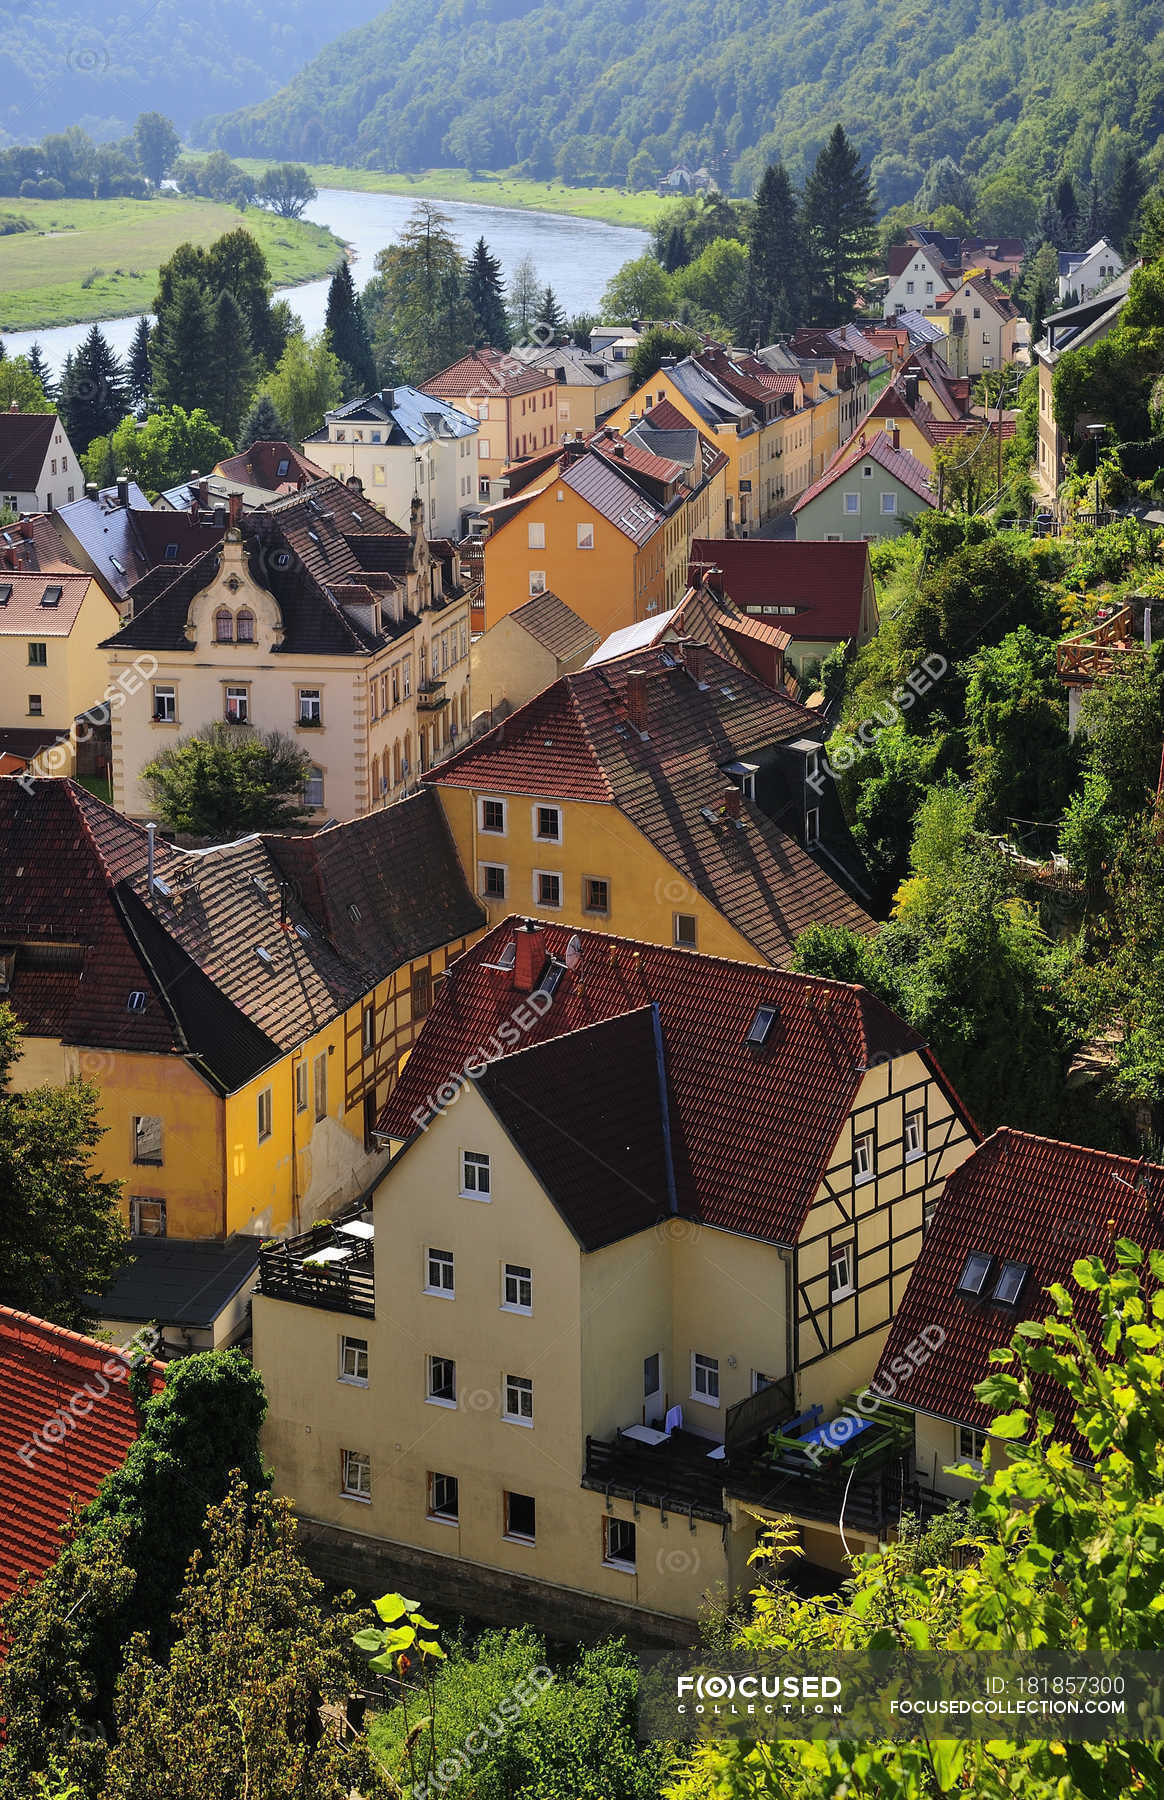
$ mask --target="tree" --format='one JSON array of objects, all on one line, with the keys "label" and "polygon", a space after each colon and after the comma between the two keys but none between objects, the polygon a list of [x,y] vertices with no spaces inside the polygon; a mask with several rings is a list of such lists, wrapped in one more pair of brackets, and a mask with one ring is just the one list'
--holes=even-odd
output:
[{"label": "tree", "polygon": [[54,385],[50,367],[44,356],[39,342],[34,341],[29,350],[26,359],[28,367],[39,383],[46,400],[52,401],[54,392]]},{"label": "tree", "polygon": [[1056,185],[1053,196],[1055,208],[1063,222],[1067,238],[1067,247],[1076,247],[1079,221],[1079,210],[1075,188],[1069,174],[1065,173]]},{"label": "tree", "polygon": [[257,441],[284,442],[287,437],[286,429],[268,393],[264,391],[257,396],[241,424],[238,436],[238,447],[240,451],[248,449]]},{"label": "tree", "polygon": [[1058,820],[1078,776],[1078,750],[1068,735],[1066,694],[1057,672],[1055,642],[1022,626],[996,644],[979,649],[969,663],[965,715],[975,825],[988,832],[1008,832],[1012,820],[1043,821],[1051,828]]},{"label": "tree", "polygon": [[183,276],[175,284],[171,303],[160,314],[151,341],[150,354],[154,396],[160,404],[193,410],[204,396],[208,372],[214,361],[214,319],[206,288],[191,276]]},{"label": "tree", "polygon": [[1142,201],[1137,221],[1136,244],[1137,253],[1146,262],[1157,261],[1164,253],[1164,184],[1158,184]]},{"label": "tree", "polygon": [[999,439],[985,422],[982,428],[938,447],[934,454],[934,477],[945,509],[975,514],[995,492],[998,486],[998,459]]},{"label": "tree", "polygon": [[291,337],[273,372],[262,382],[259,392],[267,396],[284,425],[289,441],[299,443],[321,425],[326,412],[340,403],[343,391],[343,372],[338,361],[321,334],[315,338]]},{"label": "tree", "polygon": [[808,267],[807,304],[813,323],[828,326],[843,323],[851,316],[860,282],[866,274],[876,242],[874,200],[870,179],[857,150],[838,124],[817,158],[804,190],[802,216]]},{"label": "tree", "polygon": [[18,1092],[8,1085],[21,1051],[22,1030],[11,1008],[0,1003],[0,1303],[78,1330],[90,1323],[86,1297],[106,1287],[124,1259],[129,1245],[120,1214],[120,1183],[101,1179],[93,1165],[93,1154],[104,1132],[98,1118],[99,1095],[93,1086],[77,1081]]},{"label": "tree", "polygon": [[44,413],[54,411],[53,402],[47,397],[42,382],[34,371],[28,358],[18,357],[4,357],[0,365],[0,411],[11,411],[14,401],[19,412]]},{"label": "tree", "polygon": [[282,163],[268,168],[260,179],[257,188],[257,197],[260,202],[284,218],[298,218],[317,195],[317,190],[306,168],[302,164]]},{"label": "tree", "polygon": [[547,285],[542,294],[539,304],[538,314],[541,324],[552,333],[552,342],[560,342],[565,333],[566,323],[566,316],[551,286]]},{"label": "tree", "polygon": [[538,306],[542,289],[532,256],[525,254],[515,263],[510,280],[508,303],[510,323],[513,337],[518,340],[525,340],[538,320]]},{"label": "tree", "polygon": [[1108,215],[1110,236],[1117,247],[1122,250],[1127,246],[1134,222],[1147,188],[1147,184],[1143,169],[1134,151],[1128,147],[1121,156],[1109,201]]},{"label": "tree", "polygon": [[672,311],[671,281],[652,255],[644,254],[623,264],[612,278],[604,292],[600,304],[603,319],[608,322],[625,323],[666,319]]},{"label": "tree", "polygon": [[767,165],[757,188],[748,237],[747,286],[741,323],[747,343],[769,344],[777,333],[791,331],[800,322],[804,251],[798,201],[783,163]]},{"label": "tree", "polygon": [[976,208],[974,186],[954,159],[948,155],[940,158],[930,166],[915,197],[915,210],[922,214],[929,214],[944,206],[952,206],[964,215],[972,216]]},{"label": "tree", "polygon": [[123,370],[99,327],[94,324],[78,349],[66,363],[57,400],[58,407],[70,440],[78,454],[83,454],[95,437],[110,433],[125,412],[125,387]]},{"label": "tree", "polygon": [[376,275],[364,290],[364,307],[375,351],[379,379],[385,380],[398,369],[404,379],[417,384],[465,354],[474,345],[475,331],[473,313],[465,294],[463,260],[447,214],[424,200],[416,206],[398,242],[376,255]]},{"label": "tree", "polygon": [[127,397],[134,410],[144,411],[148,406],[152,395],[151,328],[147,317],[143,316],[137,321],[126,364],[126,377]]},{"label": "tree", "polygon": [[722,330],[730,332],[746,311],[745,301],[749,269],[748,254],[743,245],[734,240],[716,239],[706,246],[695,260],[679,270],[672,279],[672,292],[679,299],[689,302]]},{"label": "tree", "polygon": [[699,349],[701,340],[696,333],[678,327],[655,326],[647,330],[640,339],[632,356],[630,372],[632,391],[636,391],[660,369],[665,358],[674,357],[676,361],[681,361]]},{"label": "tree", "polygon": [[251,347],[249,330],[232,292],[224,288],[213,305],[211,319],[211,357],[205,373],[204,393],[209,415],[224,433],[234,436],[252,393],[257,369],[257,360]]},{"label": "tree", "polygon": [[352,398],[368,394],[376,388],[376,367],[360,301],[353,282],[349,265],[345,258],[334,271],[329,288],[325,321],[325,332],[328,345],[341,364],[345,374],[344,398]]},{"label": "tree", "polygon": [[299,796],[311,766],[310,757],[281,733],[259,734],[249,727],[216,721],[202,732],[180,740],[146,765],[141,775],[165,824],[175,832],[218,841],[260,830],[280,830],[297,823],[308,811]]},{"label": "tree", "polygon": [[273,366],[285,346],[287,334],[278,309],[286,303],[271,303],[271,276],[265,256],[254,235],[241,226],[217,239],[205,252],[202,274],[203,282],[212,303],[224,289],[232,293],[246,322],[252,350],[266,366]]},{"label": "tree", "polygon": [[646,149],[640,149],[630,159],[627,166],[627,185],[633,191],[641,191],[655,184],[659,176],[658,164]]},{"label": "tree", "polygon": [[155,188],[159,187],[177,159],[180,149],[180,139],[171,121],[159,112],[151,111],[140,114],[135,124],[133,138],[137,162],[143,173]]},{"label": "tree", "polygon": [[979,185],[974,211],[975,228],[983,235],[1000,235],[1028,239],[1035,229],[1038,208],[1028,181],[1017,175],[1002,173]]},{"label": "tree", "polygon": [[488,345],[500,350],[508,350],[511,341],[502,281],[500,259],[491,254],[483,235],[475,245],[466,267],[465,290],[475,321],[475,343],[479,347]]},{"label": "tree", "polygon": [[141,422],[128,415],[109,437],[95,439],[82,461],[87,480],[106,486],[113,475],[129,472],[151,496],[188,480],[191,470],[207,471],[233,452],[234,446],[203,410],[174,407],[157,409]]}]

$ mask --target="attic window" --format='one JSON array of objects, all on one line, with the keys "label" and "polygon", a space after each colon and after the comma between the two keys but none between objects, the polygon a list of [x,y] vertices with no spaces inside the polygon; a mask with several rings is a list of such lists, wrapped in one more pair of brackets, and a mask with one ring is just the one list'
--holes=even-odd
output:
[{"label": "attic window", "polygon": [[363,522],[363,518],[361,514],[353,509],[351,513],[351,517],[353,521],[362,526]]},{"label": "attic window", "polygon": [[127,1004],[127,1013],[144,1012],[147,1004],[147,993],[143,990],[134,990],[129,993]]},{"label": "attic window", "polygon": [[119,575],[124,577],[126,574],[126,569],[119,559],[111,555],[109,559],[112,567]]},{"label": "attic window", "polygon": [[514,968],[516,956],[516,940],[511,938],[495,962],[485,965],[489,969],[508,972]]},{"label": "attic window", "polygon": [[265,902],[270,903],[270,896],[269,891],[262,877],[255,875],[251,877],[252,885],[253,885]]},{"label": "attic window", "polygon": [[12,583],[5,583],[0,586],[0,606],[6,606],[9,602],[12,592]]},{"label": "attic window", "polygon": [[362,916],[359,906],[353,902],[348,905],[347,911],[350,918],[353,922],[360,922]]},{"label": "attic window", "polygon": [[285,569],[289,567],[292,560],[289,552],[285,550],[280,550],[274,554],[272,560],[273,566],[279,569]]},{"label": "attic window", "polygon": [[308,928],[302,924],[297,924],[295,927],[296,932],[301,941],[305,942],[310,941],[311,934]]},{"label": "attic window", "polygon": [[289,465],[288,459],[280,459],[277,465],[276,474],[277,472],[277,479],[282,480],[287,476]]},{"label": "attic window", "polygon": [[746,1042],[750,1045],[757,1047],[761,1046],[766,1042],[772,1027],[778,1015],[778,1009],[772,1005],[761,1005],[758,1009],[747,1035]]},{"label": "attic window", "polygon": [[268,969],[273,969],[274,965],[274,960],[269,951],[264,946],[255,946],[255,953],[257,958],[264,967]]},{"label": "attic window", "polygon": [[1005,1261],[1003,1265],[993,1291],[992,1298],[995,1302],[1006,1305],[1015,1305],[1021,1292],[1029,1271],[1028,1266],[1017,1262]]},{"label": "attic window", "polygon": [[994,1259],[991,1255],[973,1251],[968,1254],[955,1290],[964,1295],[976,1297],[983,1293]]},{"label": "attic window", "polygon": [[168,543],[164,549],[164,559],[167,561],[176,561],[178,557],[179,547],[177,543]]},{"label": "attic window", "polygon": [[40,601],[41,607],[52,608],[58,606],[62,597],[63,587],[58,584],[46,587]]},{"label": "attic window", "polygon": [[560,963],[551,957],[543,974],[536,991],[543,992],[552,999],[561,980],[566,971],[564,963]]},{"label": "attic window", "polygon": [[322,541],[320,535],[313,529],[307,532],[307,538],[318,547],[322,547]]}]

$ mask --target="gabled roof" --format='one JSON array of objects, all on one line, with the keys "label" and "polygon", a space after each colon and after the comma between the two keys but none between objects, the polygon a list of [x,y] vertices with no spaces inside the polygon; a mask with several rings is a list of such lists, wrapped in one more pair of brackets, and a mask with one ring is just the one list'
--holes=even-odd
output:
[{"label": "gabled roof", "polygon": [[560,662],[572,660],[592,652],[599,643],[599,634],[556,595],[547,591],[514,610],[507,616]]},{"label": "gabled roof", "polygon": [[585,667],[590,668],[662,643],[668,630],[679,616],[679,607],[650,616],[629,626],[621,628],[607,636],[587,661]]},{"label": "gabled roof", "polygon": [[[857,639],[869,571],[868,545],[856,542],[834,543],[755,539],[695,539],[691,548],[689,580],[694,584],[705,574],[711,586],[745,613],[760,607],[769,621],[793,639]],[[790,615],[779,610],[785,607],[796,608]]]},{"label": "gabled roof", "polygon": [[[534,963],[564,962],[572,937],[580,954],[578,967],[563,974],[550,1007],[512,1049],[495,1033],[524,1000],[509,973],[492,969],[515,936],[516,921],[501,923],[454,964],[380,1121],[380,1129],[398,1140],[413,1138],[437,1088],[474,1056],[490,1062],[479,1086],[586,1249],[638,1232],[674,1210],[714,1227],[786,1245],[796,1241],[867,1067],[875,1060],[924,1049],[916,1033],[859,987],[560,926],[545,926]],[[778,1012],[770,1037],[758,1051],[745,1042],[760,1004]]]},{"label": "gabled roof", "polygon": [[0,568],[0,636],[66,637],[70,634],[91,585],[99,598],[99,604],[108,608],[108,622],[113,623],[116,617],[114,610],[91,576],[85,573],[33,574],[9,573]]},{"label": "gabled roof", "polygon": [[476,350],[440,371],[420,385],[424,393],[451,399],[473,396],[488,398],[493,396],[526,394],[554,383],[553,371],[528,366],[515,356],[487,346]]},{"label": "gabled roof", "polygon": [[24,413],[7,410],[0,412],[0,483],[6,491],[19,493],[34,491],[42,471],[55,433],[61,427],[56,413]]},{"label": "gabled roof", "polygon": [[442,439],[454,440],[472,435],[477,429],[477,421],[437,396],[406,384],[358,398],[327,412],[324,425],[304,441],[323,444],[329,441],[329,422],[334,420],[355,425],[387,426],[382,442],[396,445],[425,443]]},{"label": "gabled roof", "polygon": [[328,479],[327,472],[304,456],[288,442],[272,440],[256,440],[249,448],[219,462],[213,473],[227,481],[248,488],[272,494],[287,488]]},{"label": "gabled roof", "polygon": [[151,512],[148,496],[132,481],[128,490],[129,506],[120,505],[115,487],[102,490],[95,499],[87,496],[58,507],[56,514],[58,529],[71,536],[107,588],[122,598],[150,566],[143,544],[135,529],[134,516],[138,511]]},{"label": "gabled roof", "polygon": [[[989,1351],[1009,1341],[1017,1324],[1055,1314],[1045,1289],[1055,1281],[1070,1289],[1073,1262],[1095,1254],[1112,1263],[1114,1241],[1127,1236],[1147,1251],[1164,1248],[1164,1166],[1004,1128],[996,1132],[949,1176],[890,1331],[878,1372],[888,1389],[890,1364],[923,1327],[937,1326],[944,1334],[940,1351],[901,1382],[897,1400],[913,1409],[983,1430],[994,1413],[974,1397],[973,1386],[991,1374]],[[1077,1456],[1086,1457],[1086,1447],[1072,1430],[1070,1396],[1047,1378],[1036,1379],[1037,1404],[1049,1410]],[[967,1297],[956,1291],[970,1252],[978,1251],[992,1259],[981,1298]],[[996,1304],[991,1298],[1004,1262],[1019,1263],[1026,1271],[1015,1305]],[[1088,1292],[1073,1294],[1080,1322],[1094,1334],[1098,1313]]]},{"label": "gabled roof", "polygon": [[632,479],[628,468],[623,468],[615,460],[588,449],[584,455],[570,462],[560,475],[560,484],[569,487],[636,545],[640,546],[648,540],[667,515],[667,509]]},{"label": "gabled roof", "polygon": [[843,477],[859,462],[872,461],[888,474],[900,482],[928,506],[935,506],[937,498],[924,465],[908,451],[893,448],[887,432],[879,431],[862,437],[845,449],[818,480],[808,488],[792,508],[794,514],[800,512],[813,500]]},{"label": "gabled roof", "polygon": [[[0,1387],[5,1399],[0,1411],[0,1462],[5,1474],[0,1486],[0,1604],[10,1598],[23,1571],[38,1579],[58,1557],[72,1499],[84,1506],[95,1497],[105,1478],[122,1464],[140,1429],[127,1381],[128,1365],[118,1359],[111,1346],[7,1307],[0,1307]],[[153,1392],[159,1391],[165,1378],[160,1363],[148,1364]],[[77,1393],[83,1398],[62,1424],[59,1414]],[[51,1422],[60,1440],[48,1443],[40,1433]]]},{"label": "gabled roof", "polygon": [[693,357],[689,357],[661,372],[669,377],[705,423],[713,428],[722,424],[742,425],[748,431],[755,427],[755,415],[751,406],[732,392],[710,371],[704,367]]}]

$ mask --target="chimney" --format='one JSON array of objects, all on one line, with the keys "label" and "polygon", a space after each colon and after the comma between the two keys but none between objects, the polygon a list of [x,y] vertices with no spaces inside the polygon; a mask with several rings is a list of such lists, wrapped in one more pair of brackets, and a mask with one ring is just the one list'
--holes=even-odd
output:
[{"label": "chimney", "polygon": [[889,428],[888,434],[891,445],[895,450],[900,448],[900,432],[897,426],[894,425]]},{"label": "chimney", "polygon": [[534,921],[524,920],[518,925],[515,940],[515,959],[513,971],[513,986],[518,992],[531,993],[538,982],[545,959],[544,947],[545,935],[544,929]]},{"label": "chimney", "polygon": [[725,818],[732,820],[739,820],[741,816],[741,794],[739,788],[733,784],[724,789],[722,797],[722,808]]},{"label": "chimney", "polygon": [[147,904],[153,906],[154,896],[155,839],[156,833],[156,824],[150,820],[147,824]]},{"label": "chimney", "polygon": [[243,508],[243,496],[240,492],[230,493],[228,501],[229,525],[236,528],[241,523]]},{"label": "chimney", "polygon": [[626,454],[625,445],[620,442],[614,444],[613,449],[613,453],[616,458],[620,460],[625,460]]},{"label": "chimney", "polygon": [[117,478],[116,484],[117,504],[122,510],[127,510],[129,506],[129,479],[128,474],[123,474]]},{"label": "chimney", "polygon": [[89,482],[85,484],[85,498],[93,501],[97,501],[99,494],[99,487],[97,483],[93,482]]},{"label": "chimney", "polygon": [[629,718],[632,725],[642,737],[647,735],[648,717],[647,675],[643,669],[628,670],[625,699]]},{"label": "chimney", "polygon": [[19,402],[14,398],[11,403],[9,409],[11,413],[19,413]]},{"label": "chimney", "polygon": [[32,540],[35,534],[35,530],[33,521],[31,517],[21,517],[19,521],[19,534],[23,540]]},{"label": "chimney", "polygon": [[411,502],[410,513],[410,534],[414,541],[423,532],[424,510],[424,503],[419,496],[414,496]]},{"label": "chimney", "polygon": [[702,643],[691,640],[687,640],[683,647],[684,662],[687,670],[693,680],[698,684],[702,684],[704,680],[705,660],[705,647]]},{"label": "chimney", "polygon": [[208,479],[202,478],[198,482],[198,498],[200,505],[204,508],[208,508],[210,503],[209,488]]}]

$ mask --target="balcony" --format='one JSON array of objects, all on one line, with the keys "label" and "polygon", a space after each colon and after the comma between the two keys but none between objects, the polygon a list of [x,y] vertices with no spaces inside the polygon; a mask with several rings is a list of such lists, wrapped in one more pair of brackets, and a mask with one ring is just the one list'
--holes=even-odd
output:
[{"label": "balcony", "polygon": [[1125,605],[1091,627],[1064,640],[1057,645],[1057,671],[1060,681],[1069,686],[1085,686],[1114,674],[1128,672],[1143,651],[1133,638],[1132,608]]},{"label": "balcony", "polygon": [[264,1296],[330,1311],[365,1317],[375,1317],[374,1232],[369,1220],[357,1206],[294,1237],[265,1244],[260,1248],[258,1292]]},{"label": "balcony", "polygon": [[430,677],[417,685],[417,712],[437,712],[450,703],[450,697],[445,691],[447,683],[443,678]]}]

